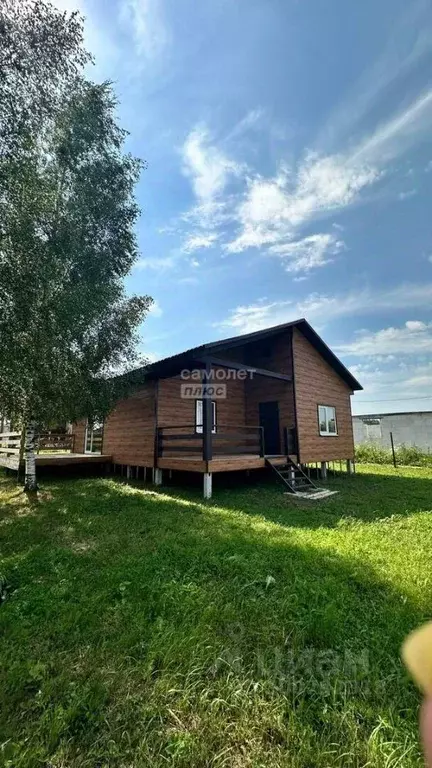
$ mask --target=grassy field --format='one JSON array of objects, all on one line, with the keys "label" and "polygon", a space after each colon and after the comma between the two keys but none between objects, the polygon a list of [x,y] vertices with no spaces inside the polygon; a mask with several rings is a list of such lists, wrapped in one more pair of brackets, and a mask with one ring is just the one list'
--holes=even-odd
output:
[{"label": "grassy field", "polygon": [[125,484],[111,479],[45,481],[39,502],[33,505],[14,483],[0,475],[0,546],[3,601],[0,606],[0,763],[15,768],[34,766],[50,768],[161,767],[300,768],[421,766],[416,723],[419,698],[400,665],[399,648],[406,633],[431,615],[432,531],[432,469],[362,466],[358,475],[328,481],[340,494],[319,505],[300,506],[271,484],[217,491],[212,502],[202,502],[198,491]]}]

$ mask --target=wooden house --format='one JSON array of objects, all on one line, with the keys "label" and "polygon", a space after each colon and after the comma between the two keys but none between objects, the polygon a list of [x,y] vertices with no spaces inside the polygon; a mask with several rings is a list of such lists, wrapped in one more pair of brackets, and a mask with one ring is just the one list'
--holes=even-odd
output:
[{"label": "wooden house", "polygon": [[82,454],[102,454],[114,464],[125,466],[130,477],[142,468],[151,469],[154,481],[160,485],[165,470],[195,472],[203,474],[204,496],[211,497],[212,473],[260,468],[267,465],[276,470],[291,491],[309,490],[300,465],[319,461],[325,474],[328,461],[345,460],[350,471],[355,458],[350,397],[361,386],[304,318],[257,332],[202,345],[152,364],[133,372],[134,392],[118,403],[102,425],[81,422],[73,426],[75,452]]}]

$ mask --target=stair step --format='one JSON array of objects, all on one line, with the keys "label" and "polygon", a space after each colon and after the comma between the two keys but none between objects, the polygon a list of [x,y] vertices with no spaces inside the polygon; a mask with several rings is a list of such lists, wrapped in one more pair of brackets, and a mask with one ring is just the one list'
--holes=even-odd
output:
[{"label": "stair step", "polygon": [[332,491],[328,489],[317,487],[311,479],[298,465],[291,461],[277,465],[268,460],[268,463],[275,471],[284,484],[290,490],[286,493],[299,498],[314,501],[318,501],[324,499],[337,493],[337,491]]},{"label": "stair step", "polygon": [[338,493],[338,491],[334,491],[327,489],[318,488],[314,488],[312,492],[297,492],[291,495],[297,496],[298,498],[302,498],[306,500],[318,501],[334,495]]}]

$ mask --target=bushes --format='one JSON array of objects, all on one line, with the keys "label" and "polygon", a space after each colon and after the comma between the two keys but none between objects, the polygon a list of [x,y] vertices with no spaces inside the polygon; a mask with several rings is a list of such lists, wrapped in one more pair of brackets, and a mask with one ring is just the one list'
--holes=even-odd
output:
[{"label": "bushes", "polygon": [[[393,463],[392,451],[377,444],[367,443],[356,445],[356,461],[360,463],[389,464]],[[397,464],[403,465],[424,466],[432,466],[432,455],[423,452],[416,446],[411,446],[401,445],[395,449],[396,460]]]}]

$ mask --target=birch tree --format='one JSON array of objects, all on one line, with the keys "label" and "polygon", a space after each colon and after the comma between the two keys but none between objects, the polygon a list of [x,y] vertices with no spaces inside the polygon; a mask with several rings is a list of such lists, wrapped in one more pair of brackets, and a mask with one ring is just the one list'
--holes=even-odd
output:
[{"label": "birch tree", "polygon": [[[0,409],[25,425],[26,489],[36,489],[34,453],[35,432],[38,425],[90,416],[104,416],[117,392],[111,371],[133,360],[138,328],[152,302],[148,296],[126,296],[124,281],[138,255],[134,227],[139,212],[133,194],[143,163],[124,152],[125,132],[118,126],[115,115],[116,103],[111,85],[86,82],[78,71],[87,57],[81,50],[80,28],[75,22],[66,52],[70,66],[64,63],[60,81],[57,67],[46,87],[51,86],[55,97],[48,107],[39,92],[40,81],[36,76],[32,88],[22,85],[27,106],[18,112],[22,118],[19,132],[4,109],[0,121]],[[63,36],[66,17],[42,3],[31,3],[42,16],[47,7],[50,21],[55,16]],[[47,61],[42,69],[49,81],[51,69]],[[10,36],[17,51],[18,29]],[[36,114],[30,114],[33,98]],[[14,66],[12,56],[6,66]],[[37,55],[32,63],[38,67]]]}]

